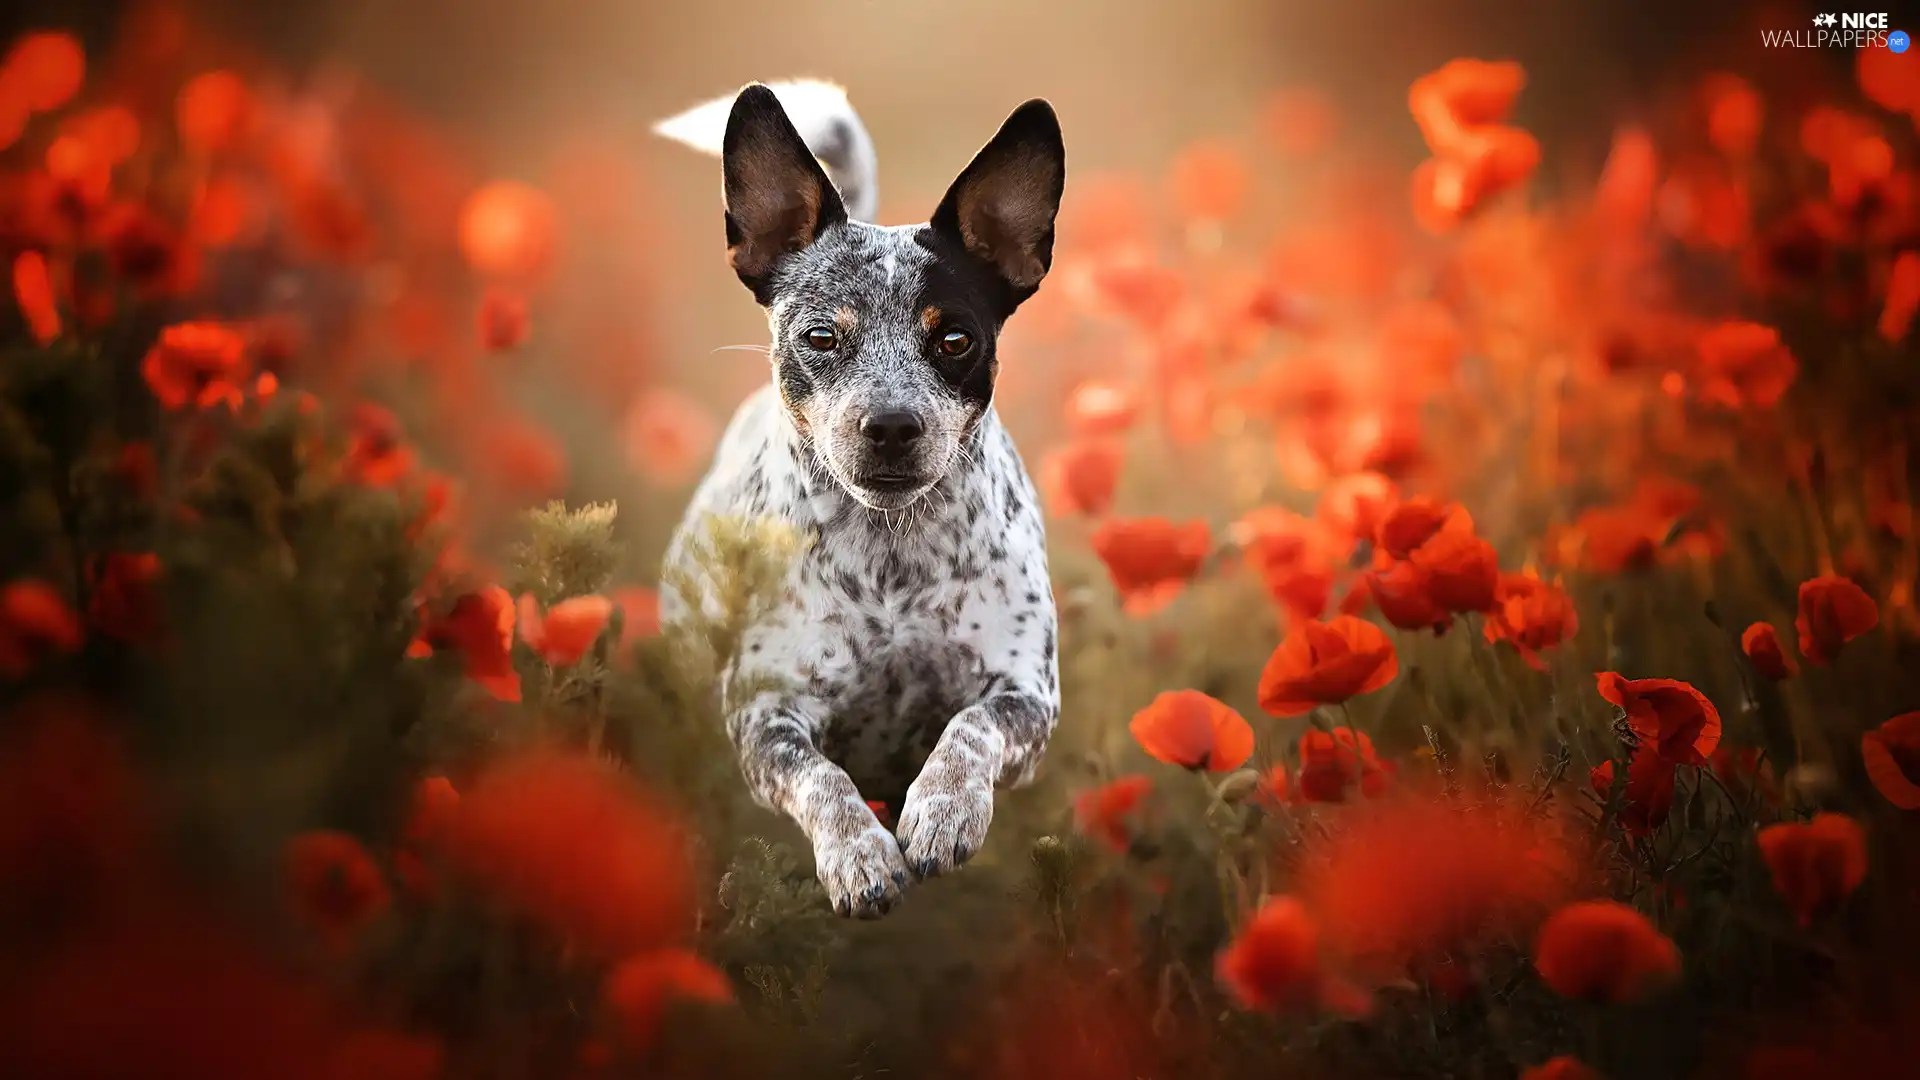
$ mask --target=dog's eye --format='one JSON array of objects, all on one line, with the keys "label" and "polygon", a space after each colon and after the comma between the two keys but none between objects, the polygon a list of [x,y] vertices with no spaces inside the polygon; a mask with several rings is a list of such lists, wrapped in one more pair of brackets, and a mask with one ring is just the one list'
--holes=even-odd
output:
[{"label": "dog's eye", "polygon": [[963,355],[972,349],[974,342],[973,336],[963,330],[954,329],[946,332],[939,341],[939,348],[942,354],[951,357],[957,357]]},{"label": "dog's eye", "polygon": [[805,340],[810,347],[818,351],[831,351],[837,346],[837,335],[833,329],[823,326],[809,329],[806,333]]}]

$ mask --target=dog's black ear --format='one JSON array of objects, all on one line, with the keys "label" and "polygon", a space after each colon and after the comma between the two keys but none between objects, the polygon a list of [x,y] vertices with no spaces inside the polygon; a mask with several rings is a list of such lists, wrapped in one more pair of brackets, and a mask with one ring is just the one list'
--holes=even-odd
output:
[{"label": "dog's black ear", "polygon": [[781,258],[808,247],[827,227],[847,219],[842,199],[816,159],[794,127],[773,91],[760,83],[743,88],[733,103],[723,141],[722,155],[726,230],[730,262],[743,282],[765,303],[764,289]]},{"label": "dog's black ear", "polygon": [[956,180],[931,219],[932,227],[960,241],[968,251],[990,264],[1009,285],[1015,305],[1033,294],[1050,268],[1056,219],[1064,189],[1065,155],[1060,125],[1051,106],[1043,100],[1032,100],[1017,108]]}]

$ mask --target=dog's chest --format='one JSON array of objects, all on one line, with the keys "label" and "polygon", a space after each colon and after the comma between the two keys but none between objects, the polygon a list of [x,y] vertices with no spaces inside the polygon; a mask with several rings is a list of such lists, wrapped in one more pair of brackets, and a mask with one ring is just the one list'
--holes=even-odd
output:
[{"label": "dog's chest", "polygon": [[820,750],[842,767],[870,799],[895,800],[903,794],[950,720],[992,690],[1004,664],[992,639],[1008,617],[995,592],[1012,588],[1006,574],[983,562],[975,574],[963,565],[920,568],[890,564],[885,558],[820,550],[799,569],[795,609],[778,636],[804,694],[818,709]]}]

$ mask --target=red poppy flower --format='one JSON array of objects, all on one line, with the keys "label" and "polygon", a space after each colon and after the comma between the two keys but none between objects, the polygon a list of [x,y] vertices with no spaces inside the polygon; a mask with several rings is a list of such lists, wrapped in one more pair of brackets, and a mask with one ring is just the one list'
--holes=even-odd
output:
[{"label": "red poppy flower", "polygon": [[1677,948],[1635,909],[1610,901],[1587,901],[1570,904],[1555,912],[1541,927],[1534,943],[1535,965],[1545,983],[1563,997],[1607,1003],[1621,1003],[1635,999],[1678,974],[1681,962]]},{"label": "red poppy flower", "polygon": [[430,650],[455,649],[461,654],[467,675],[500,700],[518,701],[520,696],[519,676],[510,662],[516,606],[504,588],[490,586],[479,591],[460,596],[445,614],[431,620],[422,628],[420,639]]},{"label": "red poppy flower", "polygon": [[412,473],[417,462],[415,453],[405,442],[399,420],[389,409],[369,403],[355,405],[351,415],[351,432],[342,471],[351,482],[372,487],[392,487]]},{"label": "red poppy flower", "polygon": [[1126,823],[1152,789],[1152,781],[1144,775],[1129,775],[1080,793],[1075,800],[1075,826],[1083,833],[1101,842],[1116,852],[1124,852],[1131,846],[1131,837]]},{"label": "red poppy flower", "polygon": [[[1650,744],[1636,749],[1629,762],[1626,788],[1623,794],[1624,803],[1618,810],[1618,820],[1629,837],[1647,836],[1664,824],[1670,814],[1676,788],[1676,766],[1660,755],[1656,747]],[[1604,801],[1610,798],[1615,779],[1615,763],[1607,760],[1590,771],[1590,783],[1596,795]]]},{"label": "red poppy flower", "polygon": [[497,181],[480,188],[462,205],[458,227],[461,249],[471,266],[482,273],[507,278],[526,278],[538,275],[550,265],[555,253],[556,211],[545,194],[527,185],[511,181]]},{"label": "red poppy flower", "polygon": [[1578,630],[1577,613],[1570,598],[1560,589],[1530,574],[1501,574],[1496,591],[1496,604],[1485,621],[1484,634],[1488,643],[1507,641],[1515,647],[1526,662],[1537,670],[1547,670],[1538,654],[1571,638]]},{"label": "red poppy flower", "polygon": [[1076,435],[1087,437],[1122,435],[1133,426],[1138,416],[1139,406],[1136,393],[1124,384],[1103,380],[1086,380],[1077,384],[1069,393],[1066,406],[1066,422]]},{"label": "red poppy flower", "polygon": [[1834,909],[1864,882],[1868,867],[1868,853],[1863,829],[1852,818],[1836,813],[1818,813],[1809,823],[1781,823],[1761,829],[1757,837],[1761,854],[1767,863],[1777,892],[1788,904],[1803,928]]},{"label": "red poppy flower", "polygon": [[40,252],[29,250],[16,255],[12,270],[13,293],[34,340],[43,345],[51,343],[60,336],[62,325],[48,263]]},{"label": "red poppy flower", "polygon": [[1331,597],[1334,573],[1332,543],[1318,522],[1277,507],[1261,507],[1243,516],[1233,529],[1248,566],[1258,576],[1268,594],[1284,613],[1289,624],[1322,616]]},{"label": "red poppy flower", "polygon": [[621,646],[624,647],[640,639],[656,636],[661,632],[658,590],[646,587],[629,587],[614,590],[613,600],[622,614]]},{"label": "red poppy flower", "polygon": [[1441,608],[1455,612],[1485,612],[1494,608],[1499,577],[1497,557],[1491,544],[1473,533],[1471,520],[1462,513],[1449,518],[1448,523],[1410,553],[1408,561],[1424,575],[1427,596]]},{"label": "red poppy flower", "polygon": [[529,307],[525,298],[516,292],[497,287],[490,287],[482,295],[478,315],[478,338],[483,348],[490,352],[502,352],[514,349],[525,343],[530,329]]},{"label": "red poppy flower", "polygon": [[1717,150],[1733,159],[1745,159],[1751,155],[1757,144],[1762,125],[1763,111],[1760,96],[1748,82],[1736,76],[1721,73],[1704,78],[1701,87],[1709,140]]},{"label": "red poppy flower", "polygon": [[1355,1018],[1368,1014],[1373,1004],[1367,995],[1332,975],[1324,965],[1320,928],[1303,903],[1292,897],[1275,897],[1263,903],[1237,937],[1216,959],[1216,976],[1242,1008],[1273,1012],[1324,1009]]},{"label": "red poppy flower", "polygon": [[1407,796],[1372,803],[1343,817],[1340,828],[1328,839],[1324,857],[1303,868],[1298,891],[1320,922],[1327,940],[1337,953],[1380,971],[1404,970],[1407,963],[1467,952],[1487,938],[1524,932],[1568,895],[1560,846],[1525,819],[1484,806],[1463,809],[1442,798]]},{"label": "red poppy flower", "polygon": [[1767,679],[1780,680],[1797,675],[1797,665],[1785,652],[1776,630],[1772,624],[1764,622],[1755,622],[1743,632],[1741,642],[1743,651],[1756,670]]},{"label": "red poppy flower", "polygon": [[652,1045],[670,1001],[678,1000],[727,1005],[734,997],[726,976],[696,954],[683,949],[671,948],[644,953],[622,962],[607,975],[601,997],[625,1047],[641,1050]]},{"label": "red poppy flower", "polygon": [[1377,472],[1360,472],[1336,479],[1323,489],[1315,510],[1315,517],[1341,539],[1348,552],[1362,540],[1372,540],[1377,534],[1384,519],[1399,498],[1398,489],[1391,479]]},{"label": "red poppy flower", "polygon": [[149,641],[161,632],[162,608],[157,583],[162,570],[158,555],[153,553],[112,552],[95,558],[88,567],[92,596],[88,615],[90,626],[108,636],[129,643]]},{"label": "red poppy flower", "polygon": [[1243,157],[1232,147],[1219,142],[1203,141],[1190,144],[1180,151],[1170,171],[1170,185],[1175,205],[1186,218],[1197,221],[1223,221],[1233,216],[1243,204],[1248,186],[1248,169]]},{"label": "red poppy flower", "polygon": [[1110,508],[1117,486],[1123,460],[1123,449],[1116,440],[1102,438],[1083,438],[1049,452],[1041,466],[1041,482],[1052,512],[1059,516],[1100,516]]},{"label": "red poppy flower", "polygon": [[142,362],[142,376],[163,406],[169,409],[207,406],[240,399],[246,358],[246,341],[233,329],[215,322],[186,322],[165,328]]},{"label": "red poppy flower", "polygon": [[1906,251],[1896,257],[1890,270],[1881,314],[1877,323],[1877,331],[1885,341],[1897,343],[1905,338],[1920,307],[1920,252]]},{"label": "red poppy flower", "polygon": [[641,395],[627,411],[622,433],[627,462],[648,481],[663,488],[679,488],[697,479],[717,443],[721,431],[710,412],[697,401],[678,391],[657,387]]},{"label": "red poppy flower", "polygon": [[1519,1080],[1602,1080],[1601,1074],[1572,1056],[1562,1055],[1527,1069],[1521,1073]]},{"label": "red poppy flower", "polygon": [[1862,736],[1861,751],[1864,766],[1870,780],[1881,794],[1894,805],[1905,810],[1920,810],[1920,711],[1895,716]]},{"label": "red poppy flower", "polygon": [[302,833],[288,842],[285,853],[289,909],[302,924],[319,934],[328,949],[349,949],[390,906],[391,896],[378,866],[357,839],[345,833],[324,830]]},{"label": "red poppy flower", "polygon": [[1143,518],[1106,520],[1094,532],[1090,541],[1097,556],[1103,561],[1128,613],[1138,616],[1150,615],[1172,601],[1199,570],[1212,548],[1211,530],[1202,519],[1179,524],[1162,517]]},{"label": "red poppy flower", "polygon": [[80,648],[84,637],[80,621],[59,591],[41,581],[23,580],[10,583],[0,589],[0,677],[20,679],[45,659],[74,652]]},{"label": "red poppy flower", "polygon": [[1392,641],[1377,626],[1356,617],[1342,615],[1326,623],[1308,619],[1290,631],[1271,656],[1262,673],[1259,685],[1259,704],[1270,714],[1283,717],[1304,714],[1319,705],[1341,703],[1352,697],[1380,689],[1390,682],[1398,672],[1397,656]]},{"label": "red poppy flower", "polygon": [[1829,574],[1802,582],[1798,591],[1798,609],[1795,622],[1801,654],[1811,663],[1822,666],[1829,665],[1845,644],[1873,629],[1879,621],[1877,603],[1858,585],[1845,577]]},{"label": "red poppy flower", "polygon": [[[1426,575],[1411,562],[1392,562],[1381,552],[1381,560],[1389,562],[1388,569],[1372,569],[1362,576],[1353,601],[1357,607],[1364,609],[1364,601],[1370,600],[1390,625],[1403,630],[1431,630],[1437,634],[1445,632],[1452,624],[1454,616],[1433,600],[1428,592]],[[1342,611],[1351,615],[1353,610],[1343,607]]]},{"label": "red poppy flower", "polygon": [[1382,548],[1395,559],[1408,559],[1414,551],[1437,533],[1458,513],[1464,513],[1456,506],[1442,503],[1423,496],[1415,496],[1397,504],[1388,511],[1380,523],[1378,539]]},{"label": "red poppy flower", "polygon": [[1717,325],[1702,335],[1697,345],[1703,372],[1702,395],[1706,400],[1732,408],[1769,408],[1780,400],[1797,376],[1798,364],[1791,352],[1781,343],[1777,330],[1757,323],[1732,321]]},{"label": "red poppy flower", "polygon": [[1595,674],[1600,696],[1625,710],[1629,725],[1643,744],[1654,746],[1661,757],[1676,765],[1704,765],[1720,739],[1722,724],[1716,708],[1702,693],[1686,682],[1666,679],[1629,680],[1612,671]]},{"label": "red poppy flower", "polygon": [[565,667],[578,664],[605,628],[614,610],[614,602],[606,597],[592,595],[569,598],[555,605],[542,616],[534,596],[529,592],[519,599],[518,620],[520,638],[552,667]]},{"label": "red poppy flower", "polygon": [[1313,727],[1302,733],[1298,748],[1300,763],[1298,778],[1299,797],[1308,802],[1333,803],[1344,801],[1349,788],[1357,783],[1363,795],[1374,798],[1384,792],[1389,775],[1389,764],[1379,759],[1369,735],[1344,726],[1327,732]]},{"label": "red poppy flower", "polygon": [[1142,748],[1157,760],[1188,769],[1227,772],[1241,767],[1254,750],[1254,733],[1246,720],[1226,704],[1194,689],[1163,692],[1133,717],[1129,729]]},{"label": "red poppy flower", "polygon": [[450,871],[587,949],[607,955],[631,955],[668,945],[690,926],[690,873],[683,836],[662,810],[609,765],[591,757],[542,752],[498,765],[465,791],[446,828],[439,850]]},{"label": "red poppy flower", "polygon": [[175,101],[176,125],[183,143],[199,152],[208,153],[231,149],[245,135],[253,113],[251,93],[239,75],[226,71],[212,71],[195,76],[183,86]]}]

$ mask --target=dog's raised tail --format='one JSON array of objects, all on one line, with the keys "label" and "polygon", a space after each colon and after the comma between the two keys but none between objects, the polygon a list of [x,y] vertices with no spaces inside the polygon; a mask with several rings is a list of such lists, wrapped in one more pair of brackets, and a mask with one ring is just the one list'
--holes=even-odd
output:
[{"label": "dog's raised tail", "polygon": [[[877,157],[868,133],[841,87],[823,81],[803,79],[767,84],[779,100],[790,121],[838,189],[851,219],[872,223],[877,212]],[[693,107],[654,125],[653,132],[707,154],[720,155],[735,94],[730,94]]]}]

